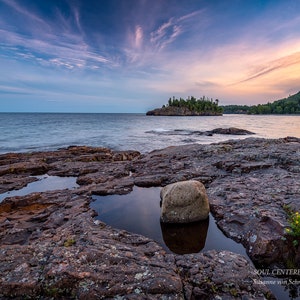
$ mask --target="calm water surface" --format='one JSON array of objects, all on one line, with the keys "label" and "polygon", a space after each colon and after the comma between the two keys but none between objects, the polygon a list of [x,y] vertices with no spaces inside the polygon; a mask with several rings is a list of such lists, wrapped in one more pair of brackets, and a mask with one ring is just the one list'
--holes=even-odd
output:
[{"label": "calm water surface", "polygon": [[71,114],[43,113],[0,113],[0,153],[47,150],[53,150],[71,145],[84,145],[106,147],[118,150],[126,150],[130,149],[145,152],[173,145],[180,145],[190,143],[212,143],[232,139],[244,138],[249,136],[237,136],[223,135],[203,136],[190,133],[194,131],[206,131],[221,127],[236,127],[248,130],[256,133],[255,137],[276,138],[291,136],[300,137],[300,116],[275,116],[226,115],[219,117],[179,117],[147,116],[143,114]]},{"label": "calm water surface", "polygon": [[0,204],[6,197],[23,196],[24,196],[34,192],[44,192],[54,190],[73,189],[78,187],[80,186],[76,183],[77,177],[70,177],[50,176],[46,174],[44,175],[34,176],[32,176],[38,180],[28,184],[24,187],[18,190],[15,190],[9,191],[5,193],[0,194]]},{"label": "calm water surface", "polygon": [[176,225],[164,224],[160,223],[160,188],[145,188],[135,187],[130,194],[122,195],[93,196],[94,201],[90,205],[98,214],[98,219],[114,227],[147,236],[161,244],[166,251],[180,254],[197,253],[201,251],[214,249],[217,250],[229,250],[247,256],[246,252],[243,246],[228,238],[219,230],[215,223],[214,218],[210,215],[207,220],[183,225],[182,224]]}]

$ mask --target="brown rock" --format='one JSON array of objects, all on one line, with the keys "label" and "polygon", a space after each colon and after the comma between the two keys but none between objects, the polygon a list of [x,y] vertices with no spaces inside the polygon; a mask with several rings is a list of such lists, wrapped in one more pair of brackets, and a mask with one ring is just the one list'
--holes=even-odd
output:
[{"label": "brown rock", "polygon": [[229,127],[231,128],[218,128],[214,129],[211,131],[210,132],[214,134],[220,134],[237,135],[245,135],[254,134],[254,133],[247,130],[233,127]]},{"label": "brown rock", "polygon": [[244,258],[233,253],[212,251],[191,255],[169,255],[158,245],[148,238],[115,229],[93,219],[94,213],[89,207],[91,193],[98,191],[108,193],[128,192],[135,182],[164,185],[176,182],[180,178],[204,178],[211,209],[220,227],[227,236],[243,243],[252,261],[268,267],[278,267],[291,262],[299,266],[299,248],[292,247],[292,237],[286,235],[284,229],[289,225],[286,212],[282,207],[288,206],[294,211],[300,211],[300,152],[300,139],[288,137],[284,139],[270,140],[252,138],[209,145],[192,145],[171,147],[138,156],[124,155],[105,148],[71,147],[57,151],[0,155],[0,191],[6,191],[21,187],[32,180],[31,175],[47,170],[50,175],[81,176],[81,188],[32,194],[22,197],[6,198],[0,205],[0,299],[7,299],[38,299],[69,298],[88,299],[122,297],[130,299],[142,298],[153,299],[211,298],[219,299],[242,298],[261,299],[270,297],[264,285],[257,282],[258,276]]}]

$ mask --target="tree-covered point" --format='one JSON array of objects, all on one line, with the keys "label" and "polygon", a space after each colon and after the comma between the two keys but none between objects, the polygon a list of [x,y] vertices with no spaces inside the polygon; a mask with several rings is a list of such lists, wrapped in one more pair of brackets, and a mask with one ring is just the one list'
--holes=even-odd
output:
[{"label": "tree-covered point", "polygon": [[222,106],[224,113],[227,114],[231,113],[236,114],[300,114],[300,92],[297,93],[286,98],[275,101],[273,103],[261,104],[251,106],[241,105],[232,105]]},{"label": "tree-covered point", "polygon": [[219,101],[218,99],[212,100],[214,99],[210,98],[204,96],[198,99],[197,99],[193,96],[186,98],[188,99],[184,99],[182,98],[178,99],[173,96],[173,98],[169,98],[168,103],[167,105],[163,105],[163,109],[165,107],[171,106],[178,107],[185,107],[189,109],[190,111],[194,111],[199,113],[206,112],[222,113],[223,109],[219,106],[218,105]]}]

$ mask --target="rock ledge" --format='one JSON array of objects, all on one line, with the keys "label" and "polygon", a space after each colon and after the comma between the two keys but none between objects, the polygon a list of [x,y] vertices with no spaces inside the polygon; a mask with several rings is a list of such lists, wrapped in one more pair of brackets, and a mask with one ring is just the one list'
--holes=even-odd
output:
[{"label": "rock ledge", "polygon": [[205,184],[213,213],[220,227],[226,235],[240,242],[245,246],[250,257],[257,266],[263,265],[270,268],[284,267],[287,262],[297,267],[300,263],[299,248],[293,247],[291,238],[285,235],[284,229],[288,226],[287,216],[283,207],[287,206],[296,211],[300,211],[300,139],[289,137],[282,139],[272,140],[251,138],[208,145],[190,145],[166,148],[142,155],[135,151],[116,152],[105,148],[75,147],[49,152],[25,153],[11,153],[0,155],[0,192],[23,187],[32,180],[32,175],[43,174],[78,177],[79,188],[72,190],[62,190],[40,193],[34,193],[21,197],[6,198],[0,205],[0,299],[54,299],[102,299],[123,297],[127,299],[221,299],[242,298],[263,299],[272,297],[264,285],[255,283],[258,278],[254,268],[240,255],[223,251],[212,251],[190,255],[179,255],[168,254],[157,244],[148,238],[112,228],[94,219],[94,213],[89,207],[92,194],[120,194],[130,192],[134,185],[147,186],[161,186],[180,181],[194,179]]}]

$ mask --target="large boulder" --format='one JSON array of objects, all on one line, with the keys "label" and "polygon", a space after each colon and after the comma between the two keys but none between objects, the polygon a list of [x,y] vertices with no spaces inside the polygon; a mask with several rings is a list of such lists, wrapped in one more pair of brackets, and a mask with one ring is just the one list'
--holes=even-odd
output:
[{"label": "large boulder", "polygon": [[161,191],[160,197],[162,201],[161,216],[161,222],[168,223],[186,223],[204,220],[208,217],[209,211],[209,204],[207,195],[205,189],[204,185],[200,182],[195,180],[191,180],[187,181],[183,181],[171,184],[164,187]]}]

